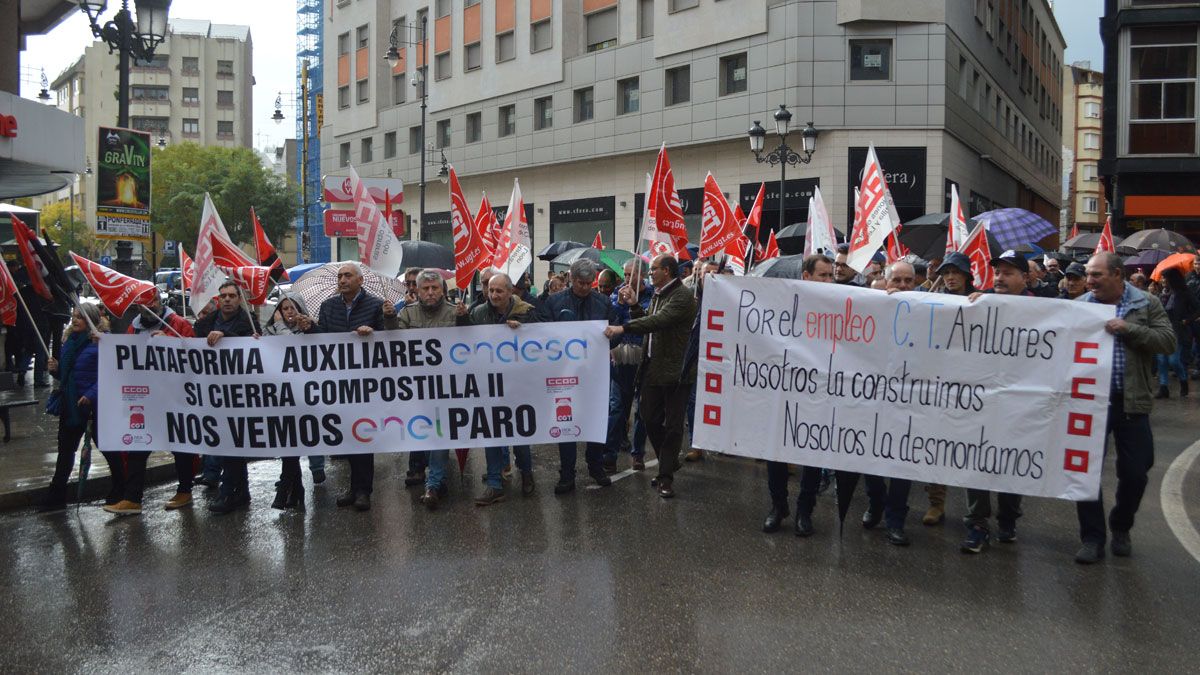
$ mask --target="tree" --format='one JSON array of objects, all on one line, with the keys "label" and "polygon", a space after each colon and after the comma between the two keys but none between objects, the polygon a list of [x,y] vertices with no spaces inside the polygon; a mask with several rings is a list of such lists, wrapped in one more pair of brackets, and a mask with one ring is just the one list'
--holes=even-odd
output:
[{"label": "tree", "polygon": [[161,237],[182,242],[186,249],[194,253],[204,201],[204,193],[208,192],[235,244],[252,246],[255,238],[249,210],[253,206],[272,244],[280,244],[290,231],[299,206],[299,187],[263,166],[257,154],[247,147],[208,147],[189,142],[152,150],[152,217],[154,230]]},{"label": "tree", "polygon": [[94,260],[103,252],[106,242],[99,241],[84,219],[84,213],[78,207],[75,211],[73,223],[69,198],[48,204],[40,210],[40,225],[49,232],[50,236],[58,246],[57,253],[67,266],[73,264],[67,251],[73,251],[80,255]]}]

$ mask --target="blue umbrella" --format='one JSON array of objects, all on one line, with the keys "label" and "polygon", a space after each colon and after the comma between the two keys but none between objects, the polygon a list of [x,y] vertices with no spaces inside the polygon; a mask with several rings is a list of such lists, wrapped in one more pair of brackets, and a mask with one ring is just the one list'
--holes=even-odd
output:
[{"label": "blue umbrella", "polygon": [[322,267],[325,263],[307,263],[288,268],[288,275],[292,283],[297,281],[302,275],[309,271]]},{"label": "blue umbrella", "polygon": [[1058,228],[1037,214],[1018,208],[1006,208],[986,212],[973,217],[977,221],[986,221],[988,230],[993,234],[1004,249],[1014,249],[1023,244],[1035,243],[1047,237],[1058,233]]}]

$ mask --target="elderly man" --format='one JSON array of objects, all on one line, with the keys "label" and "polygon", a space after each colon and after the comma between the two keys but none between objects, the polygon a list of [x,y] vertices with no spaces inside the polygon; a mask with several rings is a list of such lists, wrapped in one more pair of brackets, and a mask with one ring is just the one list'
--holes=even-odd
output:
[{"label": "elderly man", "polygon": [[[629,443],[628,424],[636,393],[636,377],[643,355],[643,335],[628,332],[622,335],[619,342],[611,351],[611,378],[607,440],[604,458],[605,472],[615,473],[617,456],[624,446]],[[631,318],[630,309],[633,304],[639,304],[644,314],[648,309],[655,290],[646,280],[645,263],[637,257],[624,262],[623,270],[626,284],[613,293],[610,298],[616,323],[625,326]],[[640,414],[635,414],[632,441],[629,447],[633,470],[644,470],[645,439],[646,435]],[[620,293],[626,286],[636,290],[626,294]]]},{"label": "elderly man", "polygon": [[1067,268],[1064,273],[1064,287],[1060,292],[1059,299],[1075,300],[1087,292],[1086,271],[1084,264],[1073,262]]},{"label": "elderly man", "polygon": [[[609,299],[593,290],[592,286],[597,278],[597,270],[593,261],[581,259],[574,262],[570,268],[568,287],[546,298],[539,308],[539,321],[546,322],[602,320],[611,325],[617,323]],[[560,465],[560,478],[554,489],[556,494],[566,494],[574,491],[577,457],[577,444],[573,442],[559,443]],[[603,487],[610,486],[611,481],[603,467],[604,443],[588,442],[585,448],[585,458],[589,474],[597,484]]]},{"label": "elderly man", "polygon": [[650,275],[655,292],[647,315],[634,300],[636,296],[632,287],[623,288],[624,300],[629,305],[632,318],[626,326],[610,326],[604,333],[610,339],[627,331],[648,336],[639,373],[641,388],[639,408],[659,461],[658,475],[652,482],[663,499],[674,497],[673,478],[678,466],[688,392],[695,377],[695,370],[685,368],[685,355],[697,309],[695,298],[679,279],[679,263],[673,256],[659,255],[651,262]]},{"label": "elderly man", "polygon": [[[1122,259],[1114,253],[1100,253],[1091,257],[1086,266],[1088,292],[1079,301],[1115,305],[1117,316],[1106,323],[1105,330],[1114,336],[1114,352],[1107,429],[1114,438],[1117,455],[1116,467],[1118,480],[1114,507],[1108,517],[1108,526],[1112,534],[1111,549],[1114,556],[1129,557],[1132,551],[1130,532],[1148,481],[1147,475],[1154,462],[1153,441],[1149,417],[1152,407],[1154,355],[1174,352],[1176,345],[1176,336],[1165,311],[1158,299],[1124,281]],[[1082,544],[1074,559],[1081,564],[1093,564],[1103,559],[1105,552],[1106,528],[1102,494],[1097,500],[1076,503]]]},{"label": "elderly man", "polygon": [[911,291],[915,289],[917,285],[917,278],[915,268],[911,263],[904,261],[898,261],[888,266],[884,272],[884,279],[886,283],[886,289],[889,293],[903,291]]},{"label": "elderly man", "polygon": [[[515,331],[523,324],[537,322],[537,316],[534,307],[517,296],[515,287],[507,273],[496,273],[490,276],[487,288],[487,302],[469,311],[464,303],[457,306],[457,325],[495,325],[504,324]],[[502,446],[485,448],[487,488],[475,501],[477,506],[486,506],[503,501],[505,497],[502,471],[508,463],[508,448]],[[445,467],[448,455],[447,451],[441,451],[440,461],[436,452],[431,455],[430,472],[422,502],[431,510],[437,507],[440,498],[445,496]],[[529,497],[535,490],[530,448],[526,445],[519,445],[512,448],[522,480],[521,494]]]},{"label": "elderly man", "polygon": [[[364,338],[370,337],[377,330],[386,329],[385,321],[395,322],[396,310],[391,303],[363,290],[363,273],[358,263],[346,262],[338,268],[337,293],[321,303],[315,323],[309,316],[300,316],[297,320],[299,327],[307,333],[328,333],[353,332]],[[349,454],[350,484],[348,491],[337,498],[337,505],[341,507],[352,506],[360,512],[371,509],[371,495],[373,490],[374,464],[373,454]]]}]

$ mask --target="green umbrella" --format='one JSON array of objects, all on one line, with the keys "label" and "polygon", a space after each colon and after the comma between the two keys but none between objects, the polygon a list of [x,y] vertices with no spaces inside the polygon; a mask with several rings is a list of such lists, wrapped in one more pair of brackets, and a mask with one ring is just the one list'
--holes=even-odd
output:
[{"label": "green umbrella", "polygon": [[635,257],[635,254],[630,251],[621,249],[598,249],[590,248],[577,248],[566,251],[550,261],[552,270],[557,266],[568,267],[578,259],[587,259],[613,270],[619,275],[622,275],[623,266],[625,262]]}]

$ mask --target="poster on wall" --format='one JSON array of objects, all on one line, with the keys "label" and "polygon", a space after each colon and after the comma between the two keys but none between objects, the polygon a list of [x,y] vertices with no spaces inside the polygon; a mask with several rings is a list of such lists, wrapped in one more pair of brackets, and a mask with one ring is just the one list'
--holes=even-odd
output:
[{"label": "poster on wall", "polygon": [[149,133],[122,128],[99,127],[96,202],[96,236],[105,239],[149,239],[151,222],[151,146]]}]

